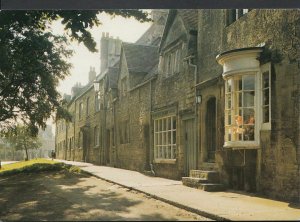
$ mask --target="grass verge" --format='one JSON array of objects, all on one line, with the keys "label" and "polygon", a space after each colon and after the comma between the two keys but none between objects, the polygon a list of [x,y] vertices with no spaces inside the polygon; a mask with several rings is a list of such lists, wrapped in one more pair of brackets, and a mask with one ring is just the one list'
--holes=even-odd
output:
[{"label": "grass verge", "polygon": [[4,176],[13,175],[21,173],[32,173],[49,171],[53,171],[66,170],[73,173],[81,173],[81,169],[75,166],[69,165],[63,163],[50,160],[46,159],[33,159],[35,160],[26,161],[22,161],[15,163],[4,165],[0,171],[0,176]]}]

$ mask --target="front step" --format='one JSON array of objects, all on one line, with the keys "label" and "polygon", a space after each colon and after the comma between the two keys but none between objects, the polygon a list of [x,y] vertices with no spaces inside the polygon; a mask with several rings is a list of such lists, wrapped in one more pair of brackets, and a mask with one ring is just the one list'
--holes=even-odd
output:
[{"label": "front step", "polygon": [[201,184],[198,186],[198,190],[199,189],[209,192],[224,191],[225,189],[224,190],[224,185],[222,184],[214,184],[209,183],[205,184]]},{"label": "front step", "polygon": [[197,170],[190,170],[190,177],[195,178],[200,178],[205,179],[212,183],[219,183],[220,179],[219,177],[219,173],[216,171]]},{"label": "front step", "polygon": [[182,181],[183,185],[211,192],[214,191],[220,191],[224,190],[224,186],[220,182],[219,174],[217,171],[197,170],[191,170],[190,173],[190,177],[182,177]]}]

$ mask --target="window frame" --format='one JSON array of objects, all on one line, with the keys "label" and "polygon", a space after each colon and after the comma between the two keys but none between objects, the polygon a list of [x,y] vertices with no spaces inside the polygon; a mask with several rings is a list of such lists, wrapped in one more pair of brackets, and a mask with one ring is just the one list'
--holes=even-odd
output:
[{"label": "window frame", "polygon": [[86,102],[86,117],[88,117],[90,113],[89,114],[90,108],[89,110],[90,97],[87,97]]},{"label": "window frame", "polygon": [[225,25],[228,26],[232,24],[239,19],[251,11],[251,9],[227,9],[227,11],[225,15],[226,15],[226,21],[224,22],[228,23]]},{"label": "window frame", "polygon": [[98,126],[95,126],[94,129],[94,147],[99,147],[100,143],[100,131]]},{"label": "window frame", "polygon": [[[261,66],[260,85],[260,94],[261,92],[260,99],[260,105],[259,103],[261,114],[262,119],[261,124],[261,130],[271,130],[271,116],[272,118],[271,111],[271,100],[272,102],[271,95],[272,90],[271,83],[271,77],[272,79],[271,70],[271,62],[264,64]],[[269,90],[269,99],[268,103],[269,109],[269,122],[263,122],[264,108],[264,103],[263,105],[264,99],[264,95],[263,90],[267,88],[264,88],[263,85],[263,74],[268,71],[269,73],[269,86],[267,87]]]},{"label": "window frame", "polygon": [[177,74],[180,73],[181,65],[182,47],[182,42],[178,43],[169,49],[164,52],[162,60],[163,62],[163,69],[164,77],[167,78]]},{"label": "window frame", "polygon": [[[247,72],[242,72],[227,76],[225,80],[225,105],[224,109],[225,113],[224,124],[225,129],[224,136],[224,147],[255,147],[259,145],[259,132],[260,114],[258,108],[260,108],[258,99],[260,97],[258,84],[256,83],[259,75],[261,71],[249,71]],[[236,84],[233,82],[240,77],[247,76],[251,76],[252,74],[254,77],[254,102],[253,106],[254,114],[254,140],[234,140],[228,141],[228,136],[229,134],[226,128],[234,128],[235,126],[234,122],[236,121],[233,115],[238,110],[242,109],[246,109],[249,107],[239,106],[236,94],[241,93],[248,92],[243,90],[235,90]],[[231,95],[231,109],[228,109],[227,105],[228,101],[227,96],[230,93]],[[227,89],[227,81],[230,80],[234,83],[231,86],[231,93]],[[229,110],[231,110],[231,124],[227,124],[228,120],[227,114]],[[242,95],[242,101],[245,99]],[[239,125],[248,125],[243,123]],[[237,103],[237,107],[233,106]]]},{"label": "window frame", "polygon": [[80,102],[79,105],[79,119],[80,121],[83,117],[83,102]]},{"label": "window frame", "polygon": [[[154,139],[153,143],[154,155],[154,161],[156,162],[171,161],[176,161],[177,157],[177,119],[176,115],[167,115],[169,116],[165,116],[157,118],[156,117],[153,121],[154,127]],[[169,120],[170,122],[170,128],[168,128]],[[170,141],[168,144],[168,139],[170,139]],[[174,120],[175,122],[175,129],[174,126]],[[165,121],[162,120],[167,120]]]}]

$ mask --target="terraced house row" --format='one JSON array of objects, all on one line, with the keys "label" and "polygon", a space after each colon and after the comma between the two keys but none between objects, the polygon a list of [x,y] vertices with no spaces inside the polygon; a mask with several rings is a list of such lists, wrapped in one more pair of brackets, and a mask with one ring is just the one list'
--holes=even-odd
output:
[{"label": "terraced house row", "polygon": [[227,188],[260,193],[276,199],[295,200],[300,196],[300,29],[300,12],[297,8],[293,10],[247,9],[222,9],[176,10],[152,10],[154,23],[135,43],[127,43],[103,33],[101,41],[101,72],[97,75],[93,66],[88,74],[89,82],[86,86],[77,85],[73,87],[71,96],[66,96],[69,111],[73,114],[73,119],[70,123],[60,119],[56,125],[56,154],[62,159],[81,161],[139,171],[156,176],[182,180],[184,184],[209,191]]}]

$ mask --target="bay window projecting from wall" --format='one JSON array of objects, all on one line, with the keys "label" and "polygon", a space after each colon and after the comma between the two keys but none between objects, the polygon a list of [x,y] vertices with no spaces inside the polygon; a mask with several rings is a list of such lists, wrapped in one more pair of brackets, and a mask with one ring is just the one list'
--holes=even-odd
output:
[{"label": "bay window projecting from wall", "polygon": [[182,49],[182,45],[180,44],[165,53],[163,56],[164,71],[165,77],[168,77],[180,72],[181,54]]},{"label": "bay window projecting from wall", "polygon": [[254,132],[255,124],[255,109],[256,111],[255,103],[255,74],[245,74],[232,77],[227,79],[225,83],[225,129],[226,141],[255,141],[255,130]]},{"label": "bay window projecting from wall", "polygon": [[221,54],[217,57],[218,62],[223,66],[223,77],[225,81],[225,130],[224,147],[259,147],[259,130],[270,130],[271,110],[270,104],[271,96],[271,75],[270,64],[261,65],[257,59],[262,51],[263,49],[259,47],[254,47],[236,50],[232,50]]},{"label": "bay window projecting from wall", "polygon": [[165,117],[157,119],[154,120],[154,157],[156,160],[159,159],[176,159],[176,116],[168,116],[170,117]]}]

